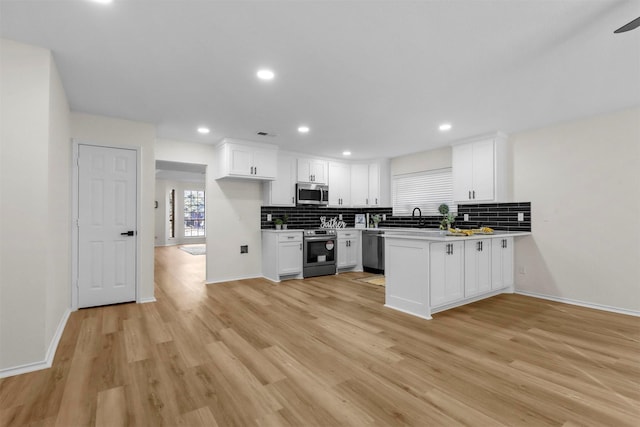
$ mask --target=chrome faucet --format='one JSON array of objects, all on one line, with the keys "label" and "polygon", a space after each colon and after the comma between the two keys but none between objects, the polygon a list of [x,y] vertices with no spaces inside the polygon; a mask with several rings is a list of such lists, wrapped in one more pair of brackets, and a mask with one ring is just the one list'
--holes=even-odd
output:
[{"label": "chrome faucet", "polygon": [[415,217],[415,213],[417,209],[419,217],[418,223],[418,227],[421,228],[425,226],[425,222],[422,217],[421,209],[419,207],[415,207],[412,212],[412,217]]}]

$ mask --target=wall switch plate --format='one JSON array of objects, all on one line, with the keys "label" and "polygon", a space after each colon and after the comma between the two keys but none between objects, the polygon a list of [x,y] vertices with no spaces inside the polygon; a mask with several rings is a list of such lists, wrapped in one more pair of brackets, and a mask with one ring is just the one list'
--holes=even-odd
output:
[{"label": "wall switch plate", "polygon": [[464,221],[469,221],[469,214],[465,213],[464,216]]},{"label": "wall switch plate", "polygon": [[339,214],[339,220],[343,220],[343,215],[341,214]]},{"label": "wall switch plate", "polygon": [[267,214],[267,221],[272,221],[272,214]]},{"label": "wall switch plate", "polygon": [[517,217],[517,219],[519,222],[524,221],[524,213],[522,212],[518,212]]},{"label": "wall switch plate", "polygon": [[386,214],[383,214],[382,217],[382,221],[386,221]]},{"label": "wall switch plate", "polygon": [[240,253],[243,254],[248,253],[248,245],[241,245],[240,248]]}]

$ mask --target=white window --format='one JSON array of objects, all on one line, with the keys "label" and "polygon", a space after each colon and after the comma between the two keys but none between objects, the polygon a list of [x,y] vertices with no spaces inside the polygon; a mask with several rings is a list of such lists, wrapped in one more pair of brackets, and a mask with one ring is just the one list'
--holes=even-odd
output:
[{"label": "white window", "polygon": [[196,237],[205,236],[205,195],[204,191],[192,190],[184,190],[184,237]]},{"label": "white window", "polygon": [[453,202],[453,184],[451,168],[440,169],[400,175],[394,175],[392,179],[393,216],[410,216],[415,207],[420,208],[422,215],[440,215],[437,208],[443,203],[447,204],[452,212],[457,211],[456,206]]}]

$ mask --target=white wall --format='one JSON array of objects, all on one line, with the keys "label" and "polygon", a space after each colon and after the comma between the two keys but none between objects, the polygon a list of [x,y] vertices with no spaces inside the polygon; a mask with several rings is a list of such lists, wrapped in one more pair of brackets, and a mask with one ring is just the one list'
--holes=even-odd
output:
[{"label": "white wall", "polygon": [[59,326],[60,319],[70,307],[71,299],[71,216],[71,154],[69,105],[57,70],[52,59],[50,71],[50,106],[48,168],[48,183],[49,187],[48,196],[47,272],[46,315],[46,342],[50,341]]},{"label": "white wall", "polygon": [[35,368],[44,368],[56,345],[56,332],[66,318],[70,304],[70,177],[68,168],[70,156],[69,129],[69,108],[50,51],[2,39],[0,43],[1,150],[0,163],[0,335],[0,374],[5,375],[13,369],[30,365]]},{"label": "white wall", "polygon": [[[156,246],[202,243],[206,242],[205,237],[184,237],[184,190],[201,190],[205,191],[205,204],[207,201],[205,183],[166,180],[156,179],[156,200],[158,203],[158,209],[156,209]],[[172,189],[175,189],[175,238],[169,237],[169,194]]]},{"label": "white wall", "polygon": [[[532,237],[516,241],[516,290],[622,309],[640,311],[640,156],[640,108],[630,110],[576,121],[529,132],[514,134],[509,138],[513,154],[514,196],[516,200],[532,201]],[[518,267],[524,267],[525,275],[517,273]]]},{"label": "white wall", "polygon": [[[179,141],[156,140],[156,160],[203,164],[207,165],[206,191],[207,251],[207,283],[261,276],[261,245],[260,214],[262,198],[261,181],[239,180],[212,180],[217,163],[213,145],[188,143]],[[240,254],[240,245],[249,245],[249,254]]]},{"label": "white wall", "polygon": [[139,285],[138,302],[154,300],[154,235],[155,163],[154,147],[155,141],[155,127],[150,124],[73,112],[71,116],[71,135],[75,142],[127,148],[140,148],[140,172],[139,195],[141,210],[139,214],[141,220],[137,227],[140,259],[139,264]]},{"label": "white wall", "polygon": [[418,172],[446,168],[450,168],[452,164],[452,151],[451,147],[444,147],[438,149],[426,151],[398,157],[391,159],[391,176]]}]

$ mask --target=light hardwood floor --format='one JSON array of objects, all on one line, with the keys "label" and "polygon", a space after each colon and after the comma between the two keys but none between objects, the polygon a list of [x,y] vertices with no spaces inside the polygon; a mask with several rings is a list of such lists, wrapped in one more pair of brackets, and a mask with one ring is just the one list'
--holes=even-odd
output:
[{"label": "light hardwood floor", "polygon": [[515,295],[503,295],[435,315],[430,322],[384,308],[384,288],[358,281],[366,272],[275,283],[260,279],[204,285],[204,259],[167,246],[156,250],[156,303],[118,305],[77,311],[71,314],[51,369],[4,379],[0,384],[0,426],[116,426],[127,425],[154,426],[358,426],[545,425],[566,426],[587,425],[610,426],[638,425],[640,414],[640,319]]}]

